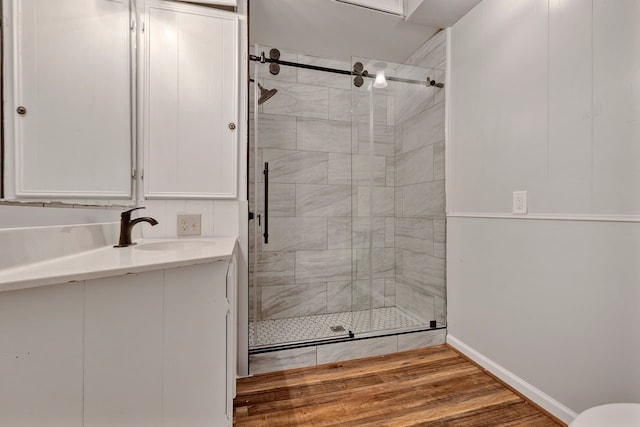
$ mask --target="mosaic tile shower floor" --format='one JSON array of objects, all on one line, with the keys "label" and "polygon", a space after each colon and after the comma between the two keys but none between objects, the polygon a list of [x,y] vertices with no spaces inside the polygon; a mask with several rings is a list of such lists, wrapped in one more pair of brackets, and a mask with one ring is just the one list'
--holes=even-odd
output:
[{"label": "mosaic tile shower floor", "polygon": [[[301,317],[270,320],[262,320],[257,322],[257,334],[254,333],[255,322],[250,322],[249,329],[249,340],[250,347],[261,347],[286,343],[310,341],[336,337],[347,336],[350,329],[356,334],[369,331],[369,309],[360,311],[333,313]],[[417,327],[425,324],[415,319],[395,306],[372,309],[372,323],[374,331],[389,330]],[[330,329],[335,326],[344,326],[345,332],[334,332]],[[253,343],[257,337],[257,344]]]}]

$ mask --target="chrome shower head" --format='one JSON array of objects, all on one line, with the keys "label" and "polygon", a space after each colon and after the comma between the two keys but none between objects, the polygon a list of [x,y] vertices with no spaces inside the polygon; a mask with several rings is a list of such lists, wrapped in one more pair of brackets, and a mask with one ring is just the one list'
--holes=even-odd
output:
[{"label": "chrome shower head", "polygon": [[262,105],[264,103],[272,97],[277,93],[277,89],[266,89],[259,83],[258,82],[258,86],[260,90],[260,97],[258,100],[258,105]]}]

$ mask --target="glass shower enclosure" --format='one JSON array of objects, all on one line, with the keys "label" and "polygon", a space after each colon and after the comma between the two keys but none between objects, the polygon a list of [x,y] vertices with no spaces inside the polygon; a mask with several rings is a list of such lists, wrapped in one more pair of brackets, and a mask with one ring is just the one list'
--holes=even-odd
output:
[{"label": "glass shower enclosure", "polygon": [[[444,139],[436,137],[444,123],[444,93],[432,79],[436,70],[354,57],[348,62],[255,46],[251,70],[250,105],[249,204],[254,220],[250,222],[250,351],[445,327],[444,180]],[[432,123],[439,113],[442,108],[442,123]]]}]

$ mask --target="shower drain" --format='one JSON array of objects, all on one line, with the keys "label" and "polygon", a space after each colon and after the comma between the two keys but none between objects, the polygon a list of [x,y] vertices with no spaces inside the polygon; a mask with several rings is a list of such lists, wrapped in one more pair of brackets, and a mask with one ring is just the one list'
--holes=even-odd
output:
[{"label": "shower drain", "polygon": [[346,331],[344,327],[340,325],[336,326],[332,326],[331,325],[330,330],[335,333],[338,332],[344,332]]}]

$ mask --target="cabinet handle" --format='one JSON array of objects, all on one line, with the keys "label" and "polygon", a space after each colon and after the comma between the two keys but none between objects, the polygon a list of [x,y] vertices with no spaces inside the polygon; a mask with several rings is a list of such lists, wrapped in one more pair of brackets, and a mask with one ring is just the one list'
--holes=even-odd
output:
[{"label": "cabinet handle", "polygon": [[25,115],[27,113],[27,109],[23,106],[18,106],[16,110],[18,114],[23,115]]},{"label": "cabinet handle", "polygon": [[236,128],[236,127],[235,123],[229,123],[228,127],[229,127],[230,130],[235,130]]}]

